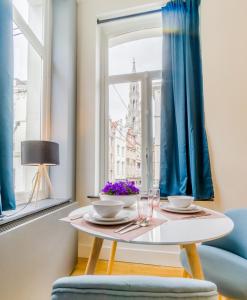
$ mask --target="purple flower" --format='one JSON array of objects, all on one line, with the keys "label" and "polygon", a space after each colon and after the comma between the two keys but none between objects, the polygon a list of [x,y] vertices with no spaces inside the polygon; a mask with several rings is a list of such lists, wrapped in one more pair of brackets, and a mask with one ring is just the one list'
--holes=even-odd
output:
[{"label": "purple flower", "polygon": [[105,194],[112,195],[128,195],[137,194],[139,193],[139,189],[135,186],[135,182],[126,180],[127,181],[118,181],[114,183],[108,182],[105,185],[101,192]]}]

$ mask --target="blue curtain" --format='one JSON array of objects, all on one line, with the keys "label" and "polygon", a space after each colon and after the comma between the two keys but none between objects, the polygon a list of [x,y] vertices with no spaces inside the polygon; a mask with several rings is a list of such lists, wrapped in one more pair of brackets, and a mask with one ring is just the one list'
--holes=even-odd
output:
[{"label": "blue curtain", "polygon": [[8,0],[1,0],[0,3],[0,193],[0,215],[3,210],[15,209],[15,202],[13,184],[13,40],[12,17],[12,1]]},{"label": "blue curtain", "polygon": [[162,196],[177,195],[191,195],[198,199],[210,199],[214,197],[207,140],[204,123],[203,90],[200,46],[199,29],[199,0],[175,0],[170,2],[162,9],[163,23],[163,55],[161,117],[161,134],[160,157],[161,161],[160,174],[160,188]]}]

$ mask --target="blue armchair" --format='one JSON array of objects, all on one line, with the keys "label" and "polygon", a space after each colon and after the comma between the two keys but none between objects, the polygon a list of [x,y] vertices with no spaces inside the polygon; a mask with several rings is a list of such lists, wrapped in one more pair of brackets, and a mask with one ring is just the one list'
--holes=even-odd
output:
[{"label": "blue armchair", "polygon": [[136,276],[100,276],[86,275],[88,276],[67,277],[59,279],[54,283],[52,293],[52,300],[126,300],[127,298],[132,300],[149,300],[153,299],[158,300],[163,300],[180,299],[187,300],[191,299],[198,300],[217,300],[217,288],[213,283],[205,281],[180,278],[166,278],[158,277]]},{"label": "blue armchair", "polygon": [[[205,243],[199,247],[199,253],[201,260],[204,273],[206,279],[214,282],[217,286],[219,293],[230,298],[246,300],[247,298],[247,209],[234,209],[225,213],[234,221],[234,230],[228,235],[219,239]],[[189,274],[190,270],[187,260],[186,254],[183,250],[181,253],[181,262]]]}]

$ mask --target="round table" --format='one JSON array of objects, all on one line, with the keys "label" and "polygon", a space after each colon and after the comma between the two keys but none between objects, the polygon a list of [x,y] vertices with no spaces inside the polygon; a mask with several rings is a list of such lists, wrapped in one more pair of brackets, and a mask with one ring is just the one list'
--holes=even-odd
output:
[{"label": "round table", "polygon": [[[95,270],[96,265],[102,246],[104,240],[114,240],[108,266],[108,274],[110,274],[114,260],[117,244],[119,242],[152,245],[180,245],[180,249],[185,249],[192,272],[193,278],[202,279],[204,278],[199,256],[197,250],[196,244],[207,241],[217,239],[226,235],[232,231],[234,225],[231,219],[223,214],[217,212],[220,216],[217,218],[198,218],[179,220],[168,220],[168,221],[133,240],[127,242],[123,240],[103,234],[100,232],[89,229],[83,225],[70,223],[78,230],[87,233],[90,235],[94,236],[93,244],[86,268],[85,274],[93,274]],[[82,215],[89,210],[92,206],[86,206],[75,210],[70,213],[69,217],[80,215]],[[154,211],[154,217],[157,217],[167,219],[164,216],[156,211]],[[127,210],[135,210],[135,208],[131,208]]]}]

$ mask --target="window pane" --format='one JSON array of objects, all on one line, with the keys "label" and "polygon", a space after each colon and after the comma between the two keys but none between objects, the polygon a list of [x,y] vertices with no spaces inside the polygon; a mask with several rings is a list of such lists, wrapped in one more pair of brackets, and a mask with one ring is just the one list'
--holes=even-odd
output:
[{"label": "window pane", "polygon": [[136,61],[137,72],[141,72],[157,70],[161,70],[161,65],[162,53],[161,55],[162,47],[162,37],[152,37],[128,42],[109,48],[109,75],[126,74],[131,73],[130,63],[134,57]]},{"label": "window pane", "polygon": [[14,24],[14,104],[14,175],[15,193],[25,193],[31,190],[33,176],[36,168],[21,166],[21,141],[32,139],[41,139],[41,107],[42,85],[42,60],[28,42],[24,36]]},{"label": "window pane", "polygon": [[[132,32],[131,36],[127,34],[123,36],[111,39],[109,45],[109,72],[110,80],[132,80],[142,80],[144,94],[142,99],[140,92],[140,82],[138,83],[139,87],[137,98],[143,102],[143,107],[149,108],[143,115],[144,119],[142,123],[142,128],[134,138],[134,145],[135,151],[133,151],[128,143],[127,135],[130,125],[125,114],[132,115],[128,112],[133,97],[133,93],[131,84],[120,84],[114,86],[118,86],[119,91],[114,91],[114,87],[110,86],[109,99],[110,126],[109,178],[113,180],[122,179],[122,177],[130,179],[140,183],[142,177],[142,189],[147,189],[150,184],[158,185],[159,179],[160,157],[159,159],[160,147],[160,86],[161,80],[156,81],[152,80],[159,77],[160,72],[151,72],[161,70],[162,60],[162,36],[156,36],[148,37],[145,31]],[[123,160],[125,168],[125,173],[121,174],[121,160],[120,158],[115,161],[115,153],[118,154],[122,145],[115,145],[116,136],[114,134],[115,127],[119,129],[123,127],[125,146],[125,159]],[[152,152],[152,159],[141,162],[141,158]],[[149,109],[151,104],[153,115]],[[131,115],[135,121],[136,116]],[[145,75],[139,74],[145,71]],[[139,114],[141,119],[141,108]],[[112,110],[115,117],[112,117]],[[118,120],[122,120],[120,125]],[[152,126],[152,130],[147,126]],[[115,77],[115,75],[124,75]],[[153,174],[152,179],[150,174]],[[120,103],[119,101],[126,103]]]},{"label": "window pane", "polygon": [[113,84],[109,86],[109,168],[108,166],[109,174],[109,180],[114,181],[124,179],[135,181],[139,187],[141,184],[141,82],[129,82],[131,83]]},{"label": "window pane", "polygon": [[13,0],[13,3],[16,8],[26,22],[39,39],[41,41],[43,41],[43,25],[44,5],[44,0]]},{"label": "window pane", "polygon": [[153,183],[154,187],[159,185],[160,173],[160,116],[161,94],[161,80],[153,80],[152,83],[152,119],[153,125],[152,123],[153,131],[153,179]]}]

